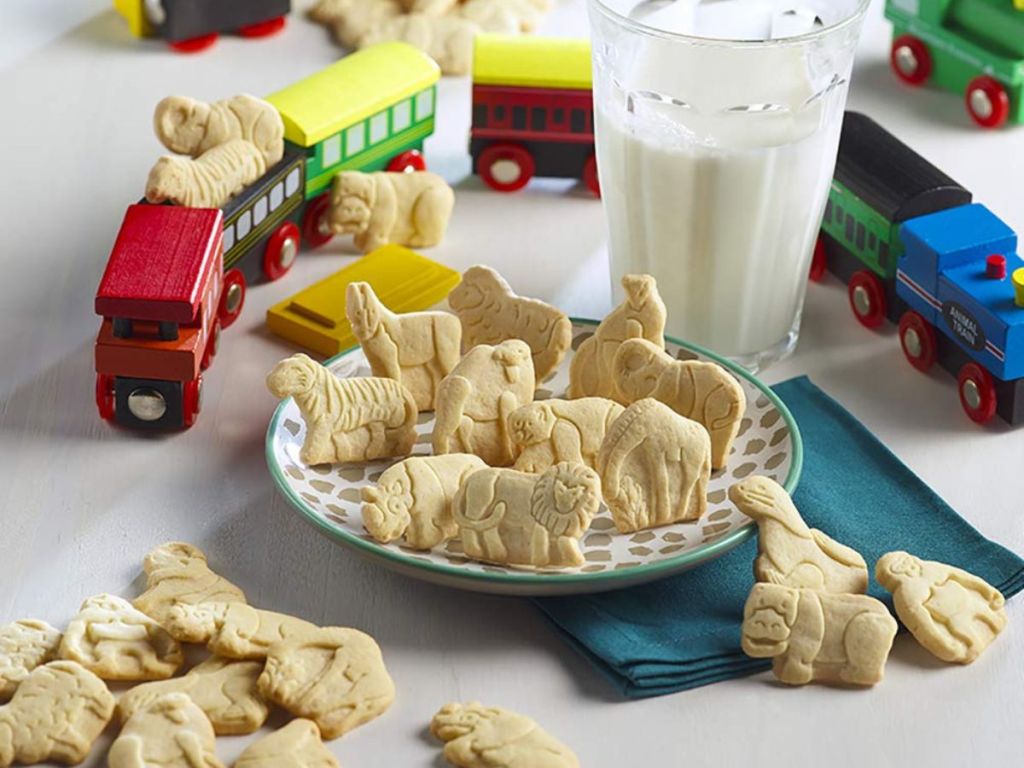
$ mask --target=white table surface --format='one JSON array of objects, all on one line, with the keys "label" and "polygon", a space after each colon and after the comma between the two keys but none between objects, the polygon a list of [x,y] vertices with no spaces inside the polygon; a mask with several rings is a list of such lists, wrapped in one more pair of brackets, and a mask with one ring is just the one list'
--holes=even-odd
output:
[{"label": "white table surface", "polygon": [[[575,748],[584,766],[792,765],[1022,765],[1024,750],[1024,600],[1011,602],[1009,630],[969,669],[938,664],[908,637],[897,638],[884,683],[873,690],[781,689],[765,674],[655,699],[626,703],[556,636],[528,603],[436,588],[372,567],[318,535],[276,494],[263,462],[263,434],[275,403],[262,386],[266,370],[292,349],[263,329],[264,312],[271,304],[346,264],[352,255],[340,241],[301,259],[286,280],[250,290],[243,316],[225,335],[217,361],[205,380],[205,405],[196,428],[154,439],[110,428],[98,420],[93,402],[93,295],[126,204],[140,196],[148,169],[160,150],[149,123],[156,100],[175,92],[213,99],[239,92],[268,93],[328,64],[339,55],[323,29],[294,14],[284,34],[263,42],[224,39],[211,51],[189,58],[132,40],[105,0],[3,0],[0,12],[0,219],[3,225],[0,271],[0,622],[34,615],[63,626],[84,598],[104,590],[131,597],[141,588],[140,561],[149,548],[168,540],[187,540],[204,548],[216,568],[244,587],[253,603],[318,622],[359,627],[378,638],[398,687],[398,699],[386,716],[330,745],[345,766],[441,766],[438,747],[424,730],[434,710],[449,700],[479,699],[526,711]],[[843,287],[832,279],[810,289],[798,353],[766,374],[771,382],[804,372],[839,400],[983,533],[1024,554],[1024,514],[1019,495],[1024,435],[1004,428],[978,429],[960,413],[952,379],[919,375],[904,362],[894,333],[869,334],[850,317]],[[602,316],[610,302],[601,206],[562,183],[541,183],[513,197],[492,193],[467,176],[468,82],[446,78],[441,87],[439,128],[427,144],[428,162],[458,188],[458,206],[446,241],[428,254],[460,270],[480,260],[498,267],[521,293],[553,301],[576,315]],[[1019,230],[1023,230],[1024,128],[985,134],[969,126],[957,97],[939,92],[907,93],[886,70],[889,32],[878,3],[870,12],[850,99],[946,170]],[[560,0],[542,30],[546,34],[585,35],[587,20],[580,0]],[[231,761],[252,737],[220,739],[220,757]],[[104,764],[99,745],[87,765]]]}]

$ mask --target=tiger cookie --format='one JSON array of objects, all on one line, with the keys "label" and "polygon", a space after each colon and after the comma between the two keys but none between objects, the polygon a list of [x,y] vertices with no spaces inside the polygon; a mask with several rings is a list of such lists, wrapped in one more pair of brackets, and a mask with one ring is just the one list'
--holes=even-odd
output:
[{"label": "tiger cookie", "polygon": [[266,666],[258,681],[263,695],[295,716],[310,719],[316,723],[325,739],[334,739],[382,714],[395,699],[395,686],[386,668],[379,646],[370,636],[351,628],[327,627],[299,633],[272,646],[267,655]]},{"label": "tiger cookie", "polygon": [[143,569],[147,579],[147,590],[133,601],[133,606],[163,625],[166,621],[171,607],[177,603],[196,604],[206,602],[247,602],[241,589],[209,568],[205,554],[195,546],[180,542],[170,542],[159,546],[146,555],[143,564]]},{"label": "tiger cookie", "polygon": [[316,625],[288,615],[257,609],[243,603],[206,603],[197,605],[180,604],[171,609],[167,625],[168,631],[181,642],[204,643],[213,654],[229,659],[258,660],[265,658],[268,650],[273,643],[314,630]]},{"label": "tiger cookie", "polygon": [[14,764],[35,764],[52,761],[70,765],[81,763],[88,755],[94,742],[109,722],[114,710],[115,700],[103,681],[76,662],[59,660],[35,668],[21,684],[8,704],[0,708],[0,768],[7,768]]},{"label": "tiger cookie", "polygon": [[213,727],[203,711],[185,693],[167,693],[136,712],[128,719],[108,753],[108,768],[225,768],[215,754],[215,736]]},{"label": "tiger cookie", "polygon": [[234,764],[234,768],[340,768],[339,762],[324,745],[317,724],[307,719],[298,718],[259,740],[245,749]]},{"label": "tiger cookie", "polygon": [[0,627],[0,701],[6,701],[14,694],[19,684],[24,681],[35,668],[55,658],[61,641],[61,633],[44,621],[33,619],[23,619]]},{"label": "tiger cookie", "polygon": [[875,572],[877,581],[892,594],[896,614],[918,642],[940,660],[965,664],[971,663],[990,645],[1006,626],[1007,618],[1002,593],[979,577],[961,569],[940,562],[923,560],[905,552],[895,551],[883,555],[876,564]]},{"label": "tiger cookie", "polygon": [[480,344],[497,344],[512,339],[521,339],[529,345],[533,362],[535,379],[538,383],[544,380],[558,368],[570,347],[572,339],[572,325],[567,315],[555,307],[540,300],[518,296],[498,272],[486,266],[476,265],[464,271],[460,283],[448,295],[448,304],[461,321],[463,344],[468,349]]},{"label": "tiger cookie", "polygon": [[126,721],[134,714],[168,693],[184,693],[207,715],[217,735],[249,734],[258,730],[268,718],[269,706],[257,688],[257,680],[263,669],[261,661],[237,661],[211,656],[181,677],[147,683],[134,687],[122,694],[118,702],[117,711],[121,720]]},{"label": "tiger cookie", "polygon": [[69,625],[63,636],[59,651],[60,658],[75,661],[105,680],[126,681],[160,680],[172,677],[184,661],[181,645],[162,626],[132,606],[128,601],[110,594],[101,594],[84,600],[79,612]]},{"label": "tiger cookie", "polygon": [[548,399],[523,406],[509,415],[508,426],[518,454],[514,468],[523,472],[540,473],[559,462],[581,463],[591,468],[596,468],[597,457],[606,432],[625,409],[616,402],[603,398],[589,397],[572,400]]},{"label": "tiger cookie", "polygon": [[467,704],[449,703],[437,712],[430,723],[430,732],[445,744],[443,753],[447,761],[458,768],[579,768],[579,760],[571,750],[548,733],[529,717],[512,711],[496,707],[486,707],[476,701]]}]

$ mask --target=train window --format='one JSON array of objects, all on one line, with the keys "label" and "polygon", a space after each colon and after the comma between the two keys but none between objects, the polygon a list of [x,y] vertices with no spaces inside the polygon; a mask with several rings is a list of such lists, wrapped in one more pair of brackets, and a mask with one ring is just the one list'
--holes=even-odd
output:
[{"label": "train window", "polygon": [[362,151],[365,145],[365,123],[362,122],[347,129],[345,133],[345,153],[346,157],[351,157]]},{"label": "train window", "polygon": [[371,118],[369,122],[369,141],[371,145],[377,144],[384,140],[388,137],[388,117],[387,112],[381,112]]},{"label": "train window", "polygon": [[233,246],[235,241],[233,225],[229,225],[224,228],[223,235],[223,249],[226,254]]},{"label": "train window", "polygon": [[827,198],[825,210],[824,215],[824,221],[828,222],[831,220],[833,205],[831,198]]},{"label": "train window", "polygon": [[487,106],[483,104],[475,104],[473,108],[472,124],[476,127],[486,127],[487,123]]},{"label": "train window", "polygon": [[858,249],[863,249],[865,244],[865,238],[866,232],[864,224],[859,221],[856,225],[856,245]]},{"label": "train window", "polygon": [[570,113],[570,130],[573,132],[581,133],[585,132],[586,120],[586,112],[582,109],[572,109]]},{"label": "train window", "polygon": [[546,127],[546,109],[539,107],[535,107],[531,109],[531,130],[538,131],[543,131]]},{"label": "train window", "polygon": [[868,249],[873,252],[876,249],[877,241],[876,235],[873,233],[869,233],[868,238]]},{"label": "train window", "polygon": [[844,210],[841,205],[835,204],[835,211],[836,214],[835,219],[835,224],[838,226],[842,226],[844,218]]},{"label": "train window", "polygon": [[393,131],[403,131],[411,125],[411,100],[407,99],[393,106],[392,117]]},{"label": "train window", "polygon": [[258,200],[252,209],[253,225],[257,226],[265,220],[267,215],[267,207],[268,203],[266,195]]},{"label": "train window", "polygon": [[494,118],[496,122],[503,122],[506,118],[506,111],[504,106],[499,105],[494,107]]},{"label": "train window", "polygon": [[249,211],[244,211],[239,217],[236,222],[236,231],[239,242],[242,240],[248,235],[251,230],[251,220]]},{"label": "train window", "polygon": [[416,120],[420,121],[433,115],[434,107],[433,88],[420,92],[416,97],[415,111],[416,113]]},{"label": "train window", "polygon": [[879,263],[884,268],[888,267],[890,255],[890,253],[888,242],[880,241],[879,246]]},{"label": "train window", "polygon": [[557,108],[553,111],[552,122],[556,124],[560,124],[564,122],[565,116],[565,110],[562,108]]},{"label": "train window", "polygon": [[514,106],[512,109],[512,128],[522,130],[526,128],[526,108],[522,106]]},{"label": "train window", "polygon": [[291,197],[299,189],[300,183],[300,172],[299,168],[294,168],[288,175],[285,182],[285,193],[286,197]]},{"label": "train window", "polygon": [[341,161],[342,152],[341,151],[341,135],[337,134],[328,138],[321,144],[322,162],[322,167],[328,168],[337,164]]},{"label": "train window", "polygon": [[846,240],[852,242],[854,238],[856,222],[852,215],[847,215],[845,225],[845,236]]},{"label": "train window", "polygon": [[282,203],[284,198],[284,182],[278,182],[270,192],[269,199],[270,210],[273,211],[277,209]]}]

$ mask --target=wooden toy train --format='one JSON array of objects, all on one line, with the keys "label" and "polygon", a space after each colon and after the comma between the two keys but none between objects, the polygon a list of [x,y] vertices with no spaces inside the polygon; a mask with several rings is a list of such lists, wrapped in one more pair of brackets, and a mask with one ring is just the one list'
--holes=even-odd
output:
[{"label": "wooden toy train", "polygon": [[826,269],[847,283],[850,306],[856,318],[868,328],[877,328],[887,319],[898,323],[901,346],[908,363],[925,372],[937,364],[957,377],[960,405],[974,422],[985,423],[996,415],[1012,425],[1024,422],[1024,262],[1018,254],[1015,231],[982,205],[973,202],[969,192],[865,115],[846,112],[836,169],[811,270],[812,279],[821,279]]},{"label": "wooden toy train", "polygon": [[165,40],[172,49],[185,53],[197,52],[211,47],[222,33],[234,32],[243,37],[255,38],[273,35],[285,26],[285,18],[291,9],[291,0],[179,0],[113,0],[115,8],[128,23],[130,32],[137,37],[155,37]]}]

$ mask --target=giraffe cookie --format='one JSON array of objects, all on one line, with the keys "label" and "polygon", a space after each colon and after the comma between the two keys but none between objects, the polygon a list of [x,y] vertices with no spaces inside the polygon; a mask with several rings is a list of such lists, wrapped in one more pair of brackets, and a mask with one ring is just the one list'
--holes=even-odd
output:
[{"label": "giraffe cookie", "polygon": [[61,640],[61,633],[44,621],[32,619],[24,619],[0,627],[0,701],[4,701],[13,696],[17,688],[35,668],[51,660],[56,656]]}]

